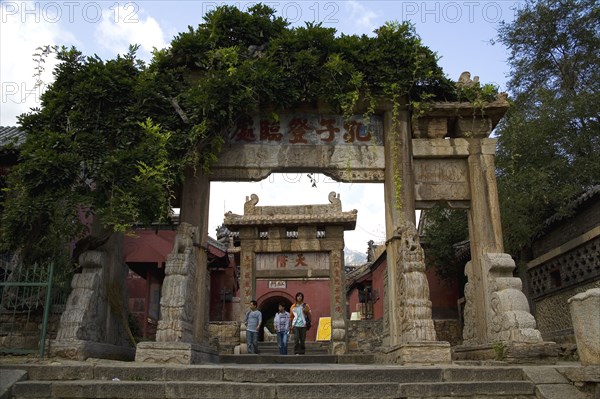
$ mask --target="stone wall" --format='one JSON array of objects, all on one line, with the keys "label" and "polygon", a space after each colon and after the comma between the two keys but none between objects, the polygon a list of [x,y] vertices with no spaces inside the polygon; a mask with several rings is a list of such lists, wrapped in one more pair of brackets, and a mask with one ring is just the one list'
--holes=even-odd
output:
[{"label": "stone wall", "polygon": [[567,303],[568,298],[592,288],[600,288],[600,279],[584,285],[577,286],[565,291],[549,296],[547,296],[535,302],[535,312],[538,328],[545,340],[550,341],[561,342],[573,335],[573,330],[570,313]]},{"label": "stone wall", "polygon": [[[18,349],[37,350],[41,334],[43,317],[43,313],[29,314],[15,314],[11,311],[5,311],[0,313],[0,349]],[[51,313],[49,316],[47,329],[46,340],[54,339],[58,330],[60,319],[60,313]]]},{"label": "stone wall", "polygon": [[548,226],[544,234],[536,238],[532,245],[532,258],[527,264],[527,272],[522,274],[527,283],[529,299],[537,322],[537,327],[545,341],[557,342],[560,358],[577,360],[576,346],[568,299],[587,290],[600,287],[600,202],[597,188],[583,195],[574,202],[575,213],[569,217],[555,216],[547,221]]},{"label": "stone wall", "polygon": [[348,344],[349,352],[370,353],[378,351],[382,346],[384,333],[382,319],[376,320],[355,320],[347,322]]},{"label": "stone wall", "polygon": [[576,247],[534,266],[529,266],[528,275],[529,294],[536,304],[543,298],[550,295],[553,296],[565,291],[574,289],[590,282],[600,280],[600,266],[598,262],[600,261],[600,236],[596,236],[586,242],[582,243]]},{"label": "stone wall", "polygon": [[[377,352],[383,345],[383,340],[385,336],[383,329],[383,319],[375,320],[354,320],[348,321],[348,347],[350,352],[369,353]],[[446,319],[444,320],[434,320],[436,332],[439,341],[446,341],[453,345],[457,345],[462,343],[462,328],[458,320],[452,319]]]},{"label": "stone wall", "polygon": [[234,321],[214,321],[209,323],[209,328],[210,346],[220,354],[233,354],[235,346],[240,344],[240,322]]},{"label": "stone wall", "polygon": [[462,344],[462,326],[458,319],[435,319],[433,320],[436,332],[436,336],[438,341],[444,341],[449,342],[451,346],[459,345]]}]

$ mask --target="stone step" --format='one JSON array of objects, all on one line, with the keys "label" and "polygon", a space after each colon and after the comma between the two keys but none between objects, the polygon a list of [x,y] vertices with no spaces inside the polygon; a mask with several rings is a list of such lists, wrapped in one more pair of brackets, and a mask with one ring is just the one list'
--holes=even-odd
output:
[{"label": "stone step", "polygon": [[[319,343],[306,343],[305,347],[306,349],[306,354],[311,354],[315,355],[317,354],[321,355],[328,354],[329,350],[329,344],[324,345]],[[259,343],[258,347],[259,351],[259,354],[279,354],[279,349],[276,343],[269,342],[265,343]],[[288,344],[288,354],[294,354],[294,343],[292,342]]]},{"label": "stone step", "polygon": [[[19,369],[27,372],[28,380],[43,381],[97,380],[108,381],[115,379],[123,381],[216,381],[270,383],[295,383],[299,381],[310,383],[344,383],[350,381],[356,383],[378,382],[415,383],[494,381],[524,381],[524,371],[518,367],[460,367],[450,366],[442,367],[436,366],[424,367],[414,366],[347,364],[291,364],[284,366],[278,364],[236,365],[225,364],[221,365],[166,365],[129,362],[101,362],[96,364],[85,362],[73,362],[69,364],[33,364],[11,365],[10,369]],[[304,356],[277,356],[281,358],[301,358]],[[245,357],[257,359],[257,355],[239,355]],[[0,364],[0,372],[8,368]]]},{"label": "stone step", "polygon": [[[590,398],[588,386],[581,390],[576,389],[572,381],[596,382],[599,369],[588,366],[587,370],[579,365],[562,365],[558,367],[549,365],[465,364],[424,365],[360,364],[349,355],[337,356],[337,364],[302,363],[294,364],[209,364],[193,365],[159,364],[91,359],[82,362],[59,359],[17,362],[0,358],[0,379],[3,399],[41,398],[45,399],[72,398],[138,398],[142,399],[163,398],[259,398],[264,399],[289,397],[314,398],[426,398],[501,399],[508,398],[531,399],[581,399]],[[278,356],[278,358],[303,358],[306,356]],[[23,370],[16,374],[10,370]],[[249,358],[261,356],[244,355]],[[571,376],[580,376],[575,381]]]},{"label": "stone step", "polygon": [[273,354],[261,352],[260,354],[256,355],[249,354],[239,355],[220,355],[220,362],[226,364],[298,364],[315,363],[319,364],[334,363],[338,363],[338,358],[336,355],[318,354],[292,355],[294,354],[285,355]]},{"label": "stone step", "polygon": [[[171,398],[232,398],[236,399],[255,398],[268,399],[295,397],[306,399],[334,398],[446,398],[457,397],[468,398],[483,397],[487,399],[500,398],[534,398],[535,383],[524,380],[524,373],[521,367],[421,366],[411,366],[349,363],[345,364],[277,364],[247,364],[166,365],[92,360],[88,362],[64,362],[58,363],[10,365],[10,369],[21,369],[26,371],[28,380],[19,382],[13,386],[12,395],[14,399],[34,398],[45,399],[70,398],[130,398],[134,399]],[[308,356],[273,356],[279,359],[302,359]],[[238,355],[239,358],[262,358],[255,355]],[[0,372],[8,371],[9,365],[0,365]]]},{"label": "stone step", "polygon": [[257,398],[266,399],[289,398],[317,399],[388,398],[410,397],[431,398],[468,397],[503,398],[535,398],[535,385],[530,382],[519,381],[507,382],[464,382],[418,383],[379,382],[361,383],[300,383],[296,381],[292,383],[269,383],[217,381],[215,382],[201,381],[110,381],[88,380],[86,381],[40,381],[18,382],[13,389],[13,399],[98,398],[158,399],[164,398],[243,399]]}]

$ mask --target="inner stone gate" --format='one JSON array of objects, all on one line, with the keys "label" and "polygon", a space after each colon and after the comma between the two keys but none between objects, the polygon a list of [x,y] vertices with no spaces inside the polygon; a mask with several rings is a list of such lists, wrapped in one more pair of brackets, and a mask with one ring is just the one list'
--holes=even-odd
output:
[{"label": "inner stone gate", "polygon": [[243,216],[228,212],[225,216],[224,225],[230,230],[239,232],[240,246],[240,302],[248,303],[256,297],[256,279],[271,279],[275,280],[329,278],[329,289],[331,325],[331,350],[333,354],[342,354],[347,352],[346,321],[346,304],[343,256],[344,242],[344,230],[351,230],[355,228],[358,211],[343,212],[340,196],[331,191],[329,195],[329,204],[286,206],[256,206],[260,198],[253,194],[245,203]]},{"label": "inner stone gate", "polygon": [[[207,175],[188,169],[182,193],[181,222],[174,251],[167,262],[156,342],[143,342],[137,345],[136,360],[153,361],[201,362],[214,356],[208,348],[208,280],[206,264],[208,213],[211,181],[260,181],[273,172],[320,172],[342,182],[384,182],[388,282],[386,291],[388,343],[384,361],[406,363],[427,361],[440,363],[451,361],[449,343],[437,341],[432,319],[423,253],[415,228],[415,209],[425,209],[441,201],[449,206],[468,209],[470,242],[472,259],[466,267],[467,278],[463,356],[468,357],[497,341],[516,348],[544,347],[521,287],[521,280],[513,277],[514,263],[509,254],[504,254],[494,164],[496,140],[487,137],[509,107],[506,98],[499,99],[475,110],[471,103],[434,103],[425,113],[414,119],[407,106],[398,107],[385,102],[379,103],[367,121],[358,110],[356,116],[345,118],[322,106],[308,106],[280,114],[276,122],[260,115],[239,122],[232,131],[218,162]],[[243,300],[248,301],[247,293],[242,292]]]}]

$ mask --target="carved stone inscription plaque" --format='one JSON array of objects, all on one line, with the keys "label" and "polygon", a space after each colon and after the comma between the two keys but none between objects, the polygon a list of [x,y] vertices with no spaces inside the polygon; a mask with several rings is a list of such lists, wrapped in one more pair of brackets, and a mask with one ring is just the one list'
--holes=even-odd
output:
[{"label": "carved stone inscription plaque", "polygon": [[343,145],[383,145],[383,122],[381,117],[377,115],[371,116],[370,121],[365,121],[359,114],[346,119],[340,115],[292,114],[280,114],[278,120],[271,120],[259,117],[241,119],[230,133],[231,144],[256,144],[289,145],[293,146],[302,145],[324,145],[328,144]]},{"label": "carved stone inscription plaque", "polygon": [[256,254],[256,271],[265,270],[329,270],[329,257],[328,253],[299,253],[260,253]]},{"label": "carved stone inscription plaque", "polygon": [[468,175],[468,169],[467,158],[463,159],[447,159],[443,160],[433,159],[415,159],[413,164],[414,168],[415,188],[415,197],[416,201],[435,201],[439,200],[456,201],[464,201],[470,199],[470,193]]}]

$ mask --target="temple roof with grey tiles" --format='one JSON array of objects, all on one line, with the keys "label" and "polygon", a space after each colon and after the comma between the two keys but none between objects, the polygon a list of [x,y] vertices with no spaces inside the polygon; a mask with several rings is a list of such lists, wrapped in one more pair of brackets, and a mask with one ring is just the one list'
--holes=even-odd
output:
[{"label": "temple roof with grey tiles", "polygon": [[254,194],[247,198],[244,208],[244,215],[240,215],[229,212],[225,214],[224,223],[227,228],[235,230],[243,226],[254,226],[269,225],[273,226],[282,225],[342,225],[347,230],[351,230],[355,228],[357,216],[357,210],[346,212],[342,211],[341,202],[338,194],[332,191],[329,195],[329,204],[296,205],[292,206],[256,206],[259,200],[258,196]]},{"label": "temple roof with grey tiles", "polygon": [[10,145],[15,145],[17,146],[23,143],[25,135],[23,131],[21,131],[18,127],[12,126],[0,126],[0,148]]}]

